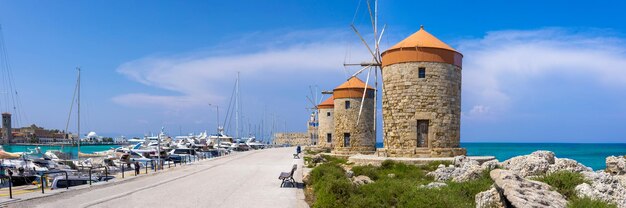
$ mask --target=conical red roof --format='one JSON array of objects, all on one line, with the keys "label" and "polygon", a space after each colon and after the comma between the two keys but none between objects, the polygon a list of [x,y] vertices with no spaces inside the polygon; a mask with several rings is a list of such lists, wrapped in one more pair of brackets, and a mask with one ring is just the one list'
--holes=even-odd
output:
[{"label": "conical red roof", "polygon": [[367,85],[361,80],[357,77],[351,77],[351,78],[339,86],[335,88],[335,90],[342,89],[362,89],[365,87],[367,87],[369,89],[374,89],[374,88],[368,85]]},{"label": "conical red roof", "polygon": [[332,96],[330,97],[318,105],[318,109],[333,108],[334,108],[334,96],[330,95]]},{"label": "conical red roof", "polygon": [[463,55],[425,30],[422,26],[417,32],[406,38],[382,53],[382,65],[383,69],[387,66],[394,64],[412,62],[433,62],[446,63],[462,67],[462,61]]},{"label": "conical red roof", "polygon": [[433,48],[448,49],[446,50],[457,51],[451,47],[431,34],[424,30],[422,25],[419,30],[415,33],[388,49],[389,50],[401,48],[415,48],[413,47]]},{"label": "conical red roof", "polygon": [[357,77],[353,77],[348,80],[339,86],[334,89],[333,92],[334,99],[349,98],[361,98],[365,92],[366,98],[373,98],[374,96],[375,89],[365,83]]}]

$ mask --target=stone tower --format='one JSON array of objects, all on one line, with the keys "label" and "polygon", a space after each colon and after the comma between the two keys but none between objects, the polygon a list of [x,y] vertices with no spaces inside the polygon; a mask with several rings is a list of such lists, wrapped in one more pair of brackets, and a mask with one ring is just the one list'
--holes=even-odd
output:
[{"label": "stone tower", "polygon": [[11,121],[11,114],[7,112],[3,113],[2,114],[2,143],[7,144],[7,143],[11,143],[13,139]]},{"label": "stone tower", "polygon": [[383,102],[384,146],[379,152],[392,157],[446,157],[466,154],[466,150],[460,147],[460,122],[461,106],[462,54],[457,51],[427,32],[422,27],[417,32],[382,53]]},{"label": "stone tower", "polygon": [[324,148],[333,148],[332,142],[335,135],[334,130],[335,132],[334,125],[334,97],[332,96],[321,103],[317,106],[318,112],[319,123],[318,130],[318,146]]},{"label": "stone tower", "polygon": [[[374,128],[375,123],[374,118],[374,101],[374,93],[375,89],[367,85],[357,77],[353,77],[333,90],[334,104],[334,134],[332,139],[333,143],[333,149],[332,153],[339,154],[354,154],[358,153],[365,154],[372,154],[376,152],[375,142],[376,140]],[[359,112],[363,98],[364,91],[366,91],[360,118],[359,117]]]}]

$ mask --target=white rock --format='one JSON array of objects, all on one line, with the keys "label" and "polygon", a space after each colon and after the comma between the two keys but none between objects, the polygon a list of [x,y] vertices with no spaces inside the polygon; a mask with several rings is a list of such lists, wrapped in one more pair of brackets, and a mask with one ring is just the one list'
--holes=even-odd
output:
[{"label": "white rock", "polygon": [[350,170],[348,171],[346,171],[346,177],[351,178],[354,176],[354,172]]},{"label": "white rock", "polygon": [[430,189],[435,188],[439,188],[447,186],[447,184],[446,183],[438,182],[432,182],[426,185],[420,185],[420,188],[425,188]]},{"label": "white rock", "polygon": [[427,176],[431,176],[433,177],[435,181],[446,181],[458,176],[461,175],[461,170],[460,168],[450,167],[446,167],[442,168],[439,168],[434,171],[428,173]]},{"label": "white rock", "polygon": [[455,182],[463,182],[478,179],[481,175],[484,169],[476,160],[472,160],[465,156],[457,156],[454,160],[454,165],[447,167],[440,165],[436,170],[431,172],[426,175],[433,176],[436,181],[444,181],[451,180]]},{"label": "white rock", "polygon": [[615,175],[614,177],[618,180],[623,187],[626,187],[626,175]]},{"label": "white rock", "polygon": [[498,168],[500,166],[500,162],[496,159],[492,160],[490,160],[485,162],[480,166],[484,169],[492,170]]},{"label": "white rock", "polygon": [[505,203],[504,198],[500,192],[493,186],[489,190],[481,192],[476,195],[475,196],[476,208],[504,208],[506,207]]},{"label": "white rock", "polygon": [[604,172],[582,172],[583,176],[592,183],[590,184],[583,183],[575,187],[576,193],[579,197],[589,197],[593,199],[597,199],[616,204],[620,208],[626,208],[626,188],[621,182],[619,177],[616,177]]},{"label": "white rock", "polygon": [[484,170],[481,166],[477,165],[472,165],[470,166],[466,166],[462,168],[458,172],[462,173],[461,174],[457,176],[453,177],[452,181],[457,182],[467,182],[465,181],[475,180],[479,178]]},{"label": "white rock", "polygon": [[363,175],[359,175],[359,176],[354,177],[352,182],[354,183],[352,184],[358,185],[356,186],[367,184],[373,183],[375,181],[371,180],[368,176]]},{"label": "white rock", "polygon": [[548,170],[550,165],[554,163],[554,153],[547,151],[536,151],[529,155],[521,156],[514,157],[508,160],[504,161],[501,165],[506,169],[512,170],[522,177],[545,174]]},{"label": "white rock", "polygon": [[555,158],[555,160],[554,164],[549,165],[549,167],[547,173],[552,173],[560,171],[565,170],[573,172],[577,172],[592,171],[592,169],[574,160],[565,158]]},{"label": "white rock", "polygon": [[521,177],[512,171],[499,169],[495,169],[490,172],[490,176],[494,180],[497,189],[501,190],[507,201],[511,203],[512,206],[517,207],[542,207],[563,208],[567,206],[567,201],[564,196],[555,191],[552,191],[549,185],[541,182],[528,180]]},{"label": "white rock", "polygon": [[478,161],[472,160],[468,157],[463,155],[460,156],[458,156],[454,157],[453,165],[456,167],[461,167],[473,165],[479,165]]},{"label": "white rock", "polygon": [[314,163],[321,163],[326,162],[326,160],[321,154],[317,154],[312,157],[311,158],[311,162]]},{"label": "white rock", "polygon": [[614,156],[610,156],[606,158],[606,171],[612,174],[617,175],[622,175],[626,174],[626,158],[623,156],[617,156],[619,157]]},{"label": "white rock", "polygon": [[555,154],[552,152],[551,151],[539,150],[540,151],[536,151],[530,154],[532,156],[540,157],[546,159],[550,165],[555,163]]}]

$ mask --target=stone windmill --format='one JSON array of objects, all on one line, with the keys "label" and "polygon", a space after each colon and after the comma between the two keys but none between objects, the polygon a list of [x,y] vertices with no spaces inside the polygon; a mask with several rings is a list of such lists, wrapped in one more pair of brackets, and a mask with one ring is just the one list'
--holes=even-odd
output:
[{"label": "stone windmill", "polygon": [[[368,0],[368,9],[374,32],[374,42],[372,48],[353,24],[353,29],[372,56],[372,61],[358,64],[344,64],[348,66],[363,66],[352,77],[356,76],[364,71],[368,70],[366,86],[372,69],[375,73],[375,86],[378,90],[378,69],[382,77],[382,118],[384,148],[376,150],[379,155],[398,157],[446,157],[466,154],[465,149],[460,147],[461,82],[462,54],[424,30],[423,26],[418,31],[385,51],[381,54],[379,46],[385,27],[378,33],[377,2],[375,0],[373,12]],[[364,100],[368,91],[363,89]],[[358,113],[360,118],[363,105]],[[374,92],[374,101],[378,93]],[[377,121],[375,112],[373,121]],[[377,109],[376,101],[373,109]]]},{"label": "stone windmill", "polygon": [[389,156],[402,157],[447,157],[465,154],[465,149],[460,148],[461,85],[462,75],[461,71],[463,55],[428,32],[421,26],[419,30],[382,53],[382,77],[384,85],[383,98],[383,126],[385,138],[384,143],[385,149],[379,150]]},{"label": "stone windmill", "polygon": [[317,105],[318,117],[319,124],[318,127],[318,139],[317,146],[323,148],[328,148],[333,149],[333,136],[335,135],[334,122],[334,97],[330,96],[329,98]]},{"label": "stone windmill", "polygon": [[[367,6],[374,34],[373,44],[370,44],[361,34],[354,24],[350,25],[372,57],[371,62],[364,62],[357,64],[344,64],[344,66],[359,66],[363,67],[355,73],[343,84],[338,87],[334,90],[335,106],[335,132],[337,140],[333,142],[334,146],[334,152],[351,154],[355,153],[372,154],[376,152],[376,129],[377,115],[376,111],[377,107],[378,72],[381,68],[381,55],[379,47],[384,32],[384,28],[379,31],[377,26],[378,22],[377,13],[378,4],[375,0],[373,8],[369,1],[367,1]],[[364,82],[356,77],[367,70],[366,82]],[[354,110],[348,110],[348,103],[359,105],[358,111]],[[374,87],[369,86],[370,78],[373,70],[374,74]],[[350,129],[350,128],[358,134],[341,133]],[[349,115],[355,114],[354,119]],[[349,136],[348,140],[345,136]]]}]

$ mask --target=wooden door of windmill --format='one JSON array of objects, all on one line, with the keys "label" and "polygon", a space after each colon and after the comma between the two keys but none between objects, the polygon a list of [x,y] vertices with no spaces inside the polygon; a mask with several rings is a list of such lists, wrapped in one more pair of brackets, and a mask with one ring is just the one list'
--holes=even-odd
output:
[{"label": "wooden door of windmill", "polygon": [[427,120],[418,120],[417,123],[417,147],[428,147],[428,131],[429,121]]}]

